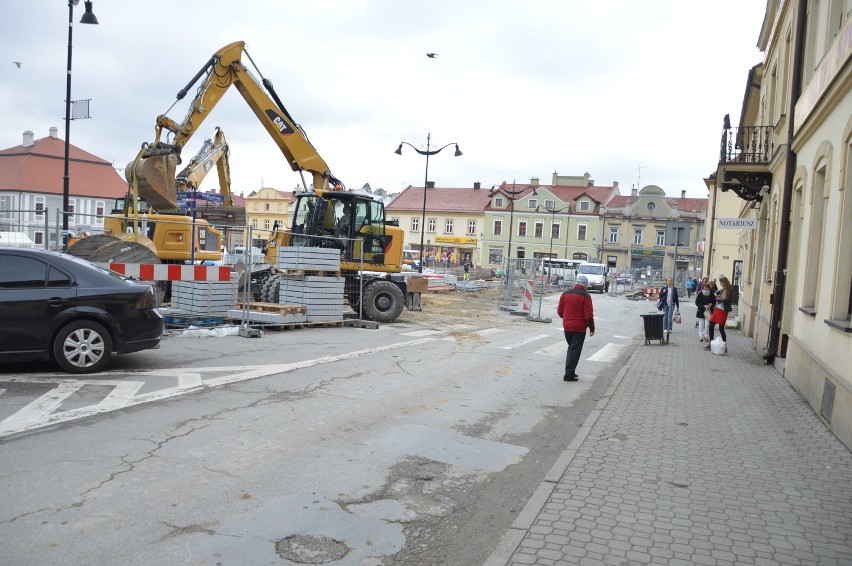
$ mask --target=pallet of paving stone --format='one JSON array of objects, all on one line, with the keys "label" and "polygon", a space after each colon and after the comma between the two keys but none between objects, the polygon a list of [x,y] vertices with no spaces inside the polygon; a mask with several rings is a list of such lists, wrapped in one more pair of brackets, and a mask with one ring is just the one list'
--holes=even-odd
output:
[{"label": "pallet of paving stone", "polygon": [[290,276],[282,276],[280,280],[279,295],[279,301],[283,303],[304,305],[307,309],[307,316],[309,321],[318,320],[333,320],[338,321],[343,319],[344,297],[344,277],[331,277],[309,276],[300,277]]},{"label": "pallet of paving stone", "polygon": [[211,316],[224,316],[228,310],[234,308],[237,300],[237,280],[225,282],[197,281],[176,281],[172,282],[171,307],[178,310],[183,311],[190,315]]},{"label": "pallet of paving stone", "polygon": [[288,246],[278,248],[277,261],[277,268],[288,270],[340,273],[340,250],[332,248],[292,247]]}]

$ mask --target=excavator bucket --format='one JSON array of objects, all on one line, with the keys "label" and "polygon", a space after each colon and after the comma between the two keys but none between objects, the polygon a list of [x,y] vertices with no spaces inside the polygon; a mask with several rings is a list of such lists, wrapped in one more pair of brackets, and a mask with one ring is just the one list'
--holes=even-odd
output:
[{"label": "excavator bucket", "polygon": [[[145,199],[156,211],[166,211],[177,210],[176,187],[175,183],[176,169],[178,158],[172,154],[166,154],[140,159],[135,166],[135,171],[138,187],[138,193],[140,197]],[[133,187],[134,162],[130,162],[125,170],[128,183]]]}]

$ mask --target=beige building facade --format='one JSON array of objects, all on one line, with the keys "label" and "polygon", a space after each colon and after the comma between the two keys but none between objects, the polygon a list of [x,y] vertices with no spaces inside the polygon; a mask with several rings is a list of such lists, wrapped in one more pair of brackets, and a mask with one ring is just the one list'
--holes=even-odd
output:
[{"label": "beige building facade", "polygon": [[[847,446],[852,447],[852,373],[848,363],[852,340],[852,161],[852,0],[769,0],[757,43],[765,60],[750,71],[738,127],[725,123],[718,170],[711,184],[738,196],[737,216],[746,226],[737,232],[736,250],[743,264],[739,308],[742,328],[768,363],[773,363]],[[717,271],[715,255],[708,268]]]},{"label": "beige building facade", "polygon": [[276,220],[280,228],[289,227],[291,218],[290,208],[294,201],[293,193],[265,187],[245,197],[245,205],[248,224],[252,227],[254,243],[255,247],[259,241],[265,241],[271,236]]}]

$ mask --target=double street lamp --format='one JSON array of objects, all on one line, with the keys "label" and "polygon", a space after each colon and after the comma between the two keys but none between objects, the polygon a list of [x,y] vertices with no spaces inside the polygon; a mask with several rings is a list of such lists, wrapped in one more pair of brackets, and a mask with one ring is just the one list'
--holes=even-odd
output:
[{"label": "double street lamp", "polygon": [[553,209],[547,206],[543,207],[537,206],[535,211],[539,212],[544,211],[550,213],[552,217],[551,221],[550,230],[550,243],[549,258],[553,258],[553,229],[555,221],[555,215],[567,210],[571,211],[570,210],[570,205],[557,209]]},{"label": "double street lamp", "polygon": [[420,245],[420,259],[418,267],[418,271],[422,273],[425,259],[424,238],[425,234],[426,196],[428,181],[429,157],[437,154],[447,147],[455,144],[455,151],[454,156],[458,157],[463,155],[456,142],[452,142],[440,148],[434,150],[430,149],[431,145],[431,134],[427,133],[427,146],[425,151],[420,149],[408,142],[400,142],[399,146],[395,152],[398,156],[402,154],[402,146],[407,145],[416,151],[417,153],[426,157],[425,177],[424,180],[422,215],[420,229],[421,234]]},{"label": "double street lamp", "polygon": [[[71,110],[72,105],[71,94],[73,13],[74,6],[79,5],[79,0],[69,0],[67,60],[66,95],[64,159],[63,196],[62,213],[62,228],[63,250],[67,244],[68,240],[69,207],[70,201],[70,177],[69,172],[70,132]],[[87,24],[98,24],[98,21],[92,10],[93,1],[85,0],[85,12],[81,18],[80,23]]]}]

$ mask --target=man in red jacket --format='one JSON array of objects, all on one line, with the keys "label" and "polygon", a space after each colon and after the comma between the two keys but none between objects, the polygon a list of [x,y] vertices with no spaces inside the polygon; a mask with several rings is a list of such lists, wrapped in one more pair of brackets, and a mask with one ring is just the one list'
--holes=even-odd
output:
[{"label": "man in red jacket", "polygon": [[578,364],[586,335],[586,331],[588,327],[590,337],[595,335],[595,327],[593,307],[591,296],[587,292],[588,280],[586,276],[580,275],[577,279],[574,287],[561,295],[557,310],[557,314],[562,318],[565,337],[568,344],[564,377],[564,381],[577,381],[576,368]]}]

